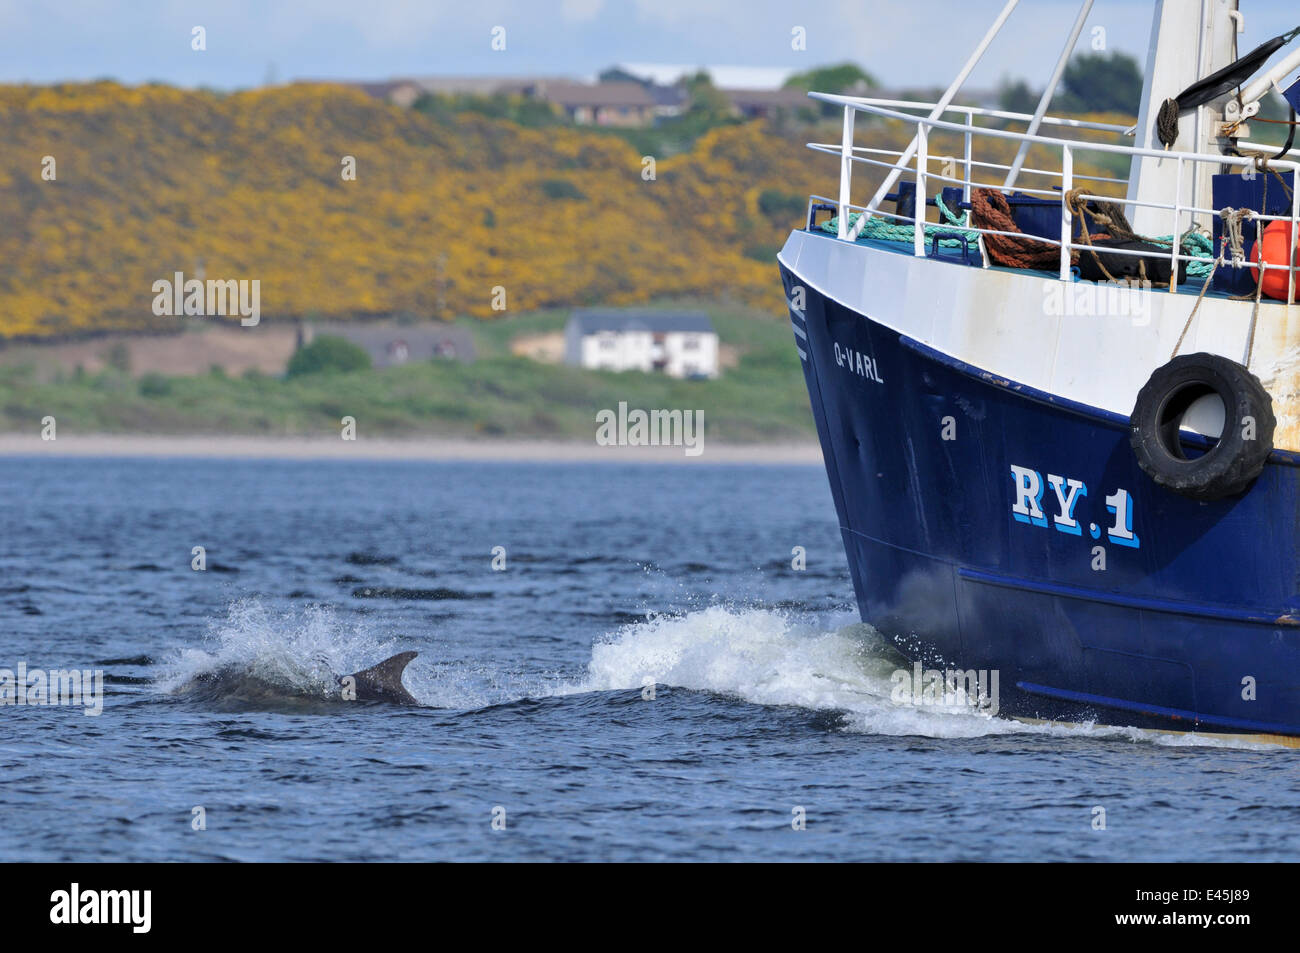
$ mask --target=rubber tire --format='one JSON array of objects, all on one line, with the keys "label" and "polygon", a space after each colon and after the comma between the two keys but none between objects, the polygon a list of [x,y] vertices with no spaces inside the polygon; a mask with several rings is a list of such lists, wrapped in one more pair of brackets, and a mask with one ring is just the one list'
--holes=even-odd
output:
[{"label": "rubber tire", "polygon": [[[1184,496],[1203,501],[1218,500],[1244,491],[1261,472],[1272,449],[1276,423],[1271,398],[1256,376],[1239,363],[1215,354],[1199,353],[1177,357],[1155,371],[1139,393],[1131,417],[1130,444],[1143,471],[1158,484]],[[1188,402],[1209,388],[1222,399],[1225,411],[1224,432],[1214,448],[1198,458],[1185,459],[1178,442],[1178,421]],[[1255,418],[1255,440],[1243,438],[1243,421],[1249,416]]]}]

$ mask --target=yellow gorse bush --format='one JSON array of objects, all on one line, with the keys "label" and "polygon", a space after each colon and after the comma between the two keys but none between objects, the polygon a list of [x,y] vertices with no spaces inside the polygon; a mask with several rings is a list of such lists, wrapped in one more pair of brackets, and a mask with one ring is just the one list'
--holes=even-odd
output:
[{"label": "yellow gorse bush", "polygon": [[[44,337],[110,329],[175,329],[184,318],[154,316],[152,283],[174,275],[261,280],[261,312],[270,320],[303,316],[346,317],[393,313],[492,317],[493,288],[503,285],[510,311],[594,303],[629,304],[678,295],[739,300],[778,312],[783,308],[772,255],[799,218],[764,216],[758,199],[766,189],[793,195],[834,191],[836,160],[808,153],[802,142],[757,122],[721,127],[703,136],[690,152],[658,161],[654,182],[642,178],[642,157],[620,137],[572,128],[533,129],[466,113],[448,121],[380,102],[341,86],[304,84],[231,94],[101,82],[50,87],[10,86],[0,90],[0,337]],[[42,180],[42,158],[54,156],[58,178]],[[356,159],[356,181],[341,178],[343,156]]]}]

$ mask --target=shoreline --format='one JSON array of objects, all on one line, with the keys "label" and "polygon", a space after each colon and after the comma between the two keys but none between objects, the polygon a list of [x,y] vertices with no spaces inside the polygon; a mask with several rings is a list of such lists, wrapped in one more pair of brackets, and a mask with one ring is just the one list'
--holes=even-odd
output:
[{"label": "shoreline", "polygon": [[683,447],[599,446],[593,442],[518,439],[431,437],[399,438],[361,438],[349,442],[337,437],[215,436],[190,436],[127,434],[63,435],[52,441],[42,440],[38,434],[0,434],[0,458],[29,457],[84,458],[111,457],[269,459],[274,460],[396,460],[583,463],[787,464],[820,465],[823,457],[817,443],[705,444],[699,456],[687,456]]}]

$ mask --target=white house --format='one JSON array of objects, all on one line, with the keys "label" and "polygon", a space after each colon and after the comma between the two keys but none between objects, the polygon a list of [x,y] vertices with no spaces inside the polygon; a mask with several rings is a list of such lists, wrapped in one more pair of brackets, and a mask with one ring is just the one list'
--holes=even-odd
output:
[{"label": "white house", "polygon": [[708,316],[700,312],[582,310],[573,312],[565,328],[565,363],[592,369],[658,371],[677,378],[717,377],[719,370],[719,342]]}]

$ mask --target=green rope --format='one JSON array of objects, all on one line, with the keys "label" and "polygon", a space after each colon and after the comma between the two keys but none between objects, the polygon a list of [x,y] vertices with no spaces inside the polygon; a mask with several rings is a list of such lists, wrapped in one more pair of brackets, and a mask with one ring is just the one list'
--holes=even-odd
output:
[{"label": "green rope", "polygon": [[[1214,263],[1213,246],[1211,238],[1199,232],[1189,232],[1183,235],[1180,244],[1182,253],[1195,256],[1197,260],[1187,263],[1187,272],[1190,277],[1206,277],[1212,272]],[[1166,235],[1149,239],[1152,244],[1168,246],[1172,247],[1174,236]]]},{"label": "green rope", "polygon": [[[859,239],[913,243],[915,234],[915,224],[902,224],[884,218],[870,217],[859,234]],[[967,228],[969,212],[959,217],[949,210],[940,197],[936,196],[935,201],[942,214],[951,224],[945,225],[925,223],[924,232],[928,245],[938,233],[949,236],[956,233],[971,241],[976,241],[978,233]],[[940,237],[939,244],[943,247],[962,247],[964,243],[961,237]],[[838,215],[822,223],[821,228],[825,231],[838,234]],[[849,213],[849,229],[853,229],[863,213]]]}]

